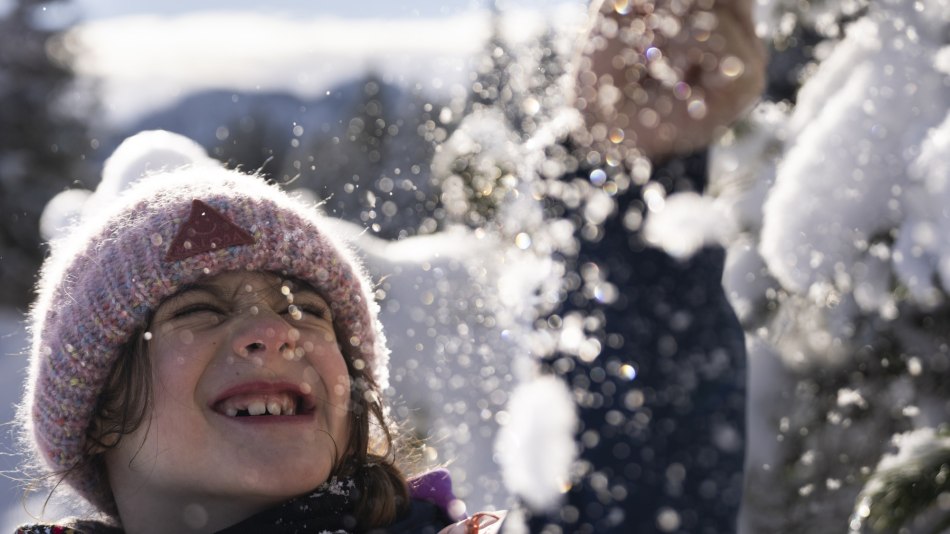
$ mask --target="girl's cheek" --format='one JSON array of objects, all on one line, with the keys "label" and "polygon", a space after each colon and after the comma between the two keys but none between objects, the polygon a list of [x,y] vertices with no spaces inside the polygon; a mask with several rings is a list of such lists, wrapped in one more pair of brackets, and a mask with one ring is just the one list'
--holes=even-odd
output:
[{"label": "girl's cheek", "polygon": [[343,374],[337,376],[332,388],[337,404],[347,410],[349,410],[352,396],[352,383],[349,374]]},{"label": "girl's cheek", "polygon": [[182,329],[176,333],[176,338],[179,344],[186,346],[190,345],[194,342],[195,338],[194,332],[190,329]]},{"label": "girl's cheek", "polygon": [[322,329],[321,331],[315,332],[311,335],[303,336],[301,341],[298,342],[309,352],[316,351],[340,350],[336,339],[333,333]]},{"label": "girl's cheek", "polygon": [[349,382],[344,377],[340,377],[337,382],[333,387],[333,391],[335,396],[342,398],[349,398]]}]

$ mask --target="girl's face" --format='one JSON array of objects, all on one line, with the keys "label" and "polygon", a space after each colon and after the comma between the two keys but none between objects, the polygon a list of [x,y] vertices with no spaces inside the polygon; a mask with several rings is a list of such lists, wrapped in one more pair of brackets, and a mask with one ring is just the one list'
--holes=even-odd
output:
[{"label": "girl's face", "polygon": [[317,293],[266,273],[230,272],[207,278],[167,299],[156,310],[147,345],[152,368],[153,396],[150,418],[105,455],[110,482],[118,502],[125,492],[142,492],[142,496],[194,502],[222,499],[230,502],[266,506],[306,492],[325,481],[341,457],[348,441],[350,378],[335,336],[329,306]]}]

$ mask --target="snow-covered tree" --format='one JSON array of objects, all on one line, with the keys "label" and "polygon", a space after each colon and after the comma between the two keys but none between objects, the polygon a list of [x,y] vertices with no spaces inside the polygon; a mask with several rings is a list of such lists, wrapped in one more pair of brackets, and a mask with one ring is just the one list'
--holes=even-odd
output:
[{"label": "snow-covered tree", "polygon": [[516,110],[514,103],[516,95],[510,84],[511,76],[510,68],[515,62],[510,45],[502,34],[502,12],[493,4],[490,23],[491,27],[490,35],[484,46],[482,51],[476,58],[476,63],[471,74],[472,78],[466,108],[466,113],[487,108],[497,108],[508,111]]},{"label": "snow-covered tree", "polygon": [[60,38],[62,29],[44,26],[40,14],[48,3],[35,0],[18,0],[5,16],[0,17],[0,106],[0,245],[0,277],[7,288],[0,297],[0,303],[25,307],[43,252],[39,245],[39,218],[45,204],[54,194],[87,177],[82,161],[93,149],[82,121],[86,100],[67,93],[74,76],[71,69],[72,48]]},{"label": "snow-covered tree", "polygon": [[554,143],[538,142],[537,138],[551,135],[544,130],[559,121],[555,118],[565,106],[566,62],[573,42],[550,25],[534,40],[525,45],[515,46],[507,40],[502,30],[504,19],[503,12],[496,8],[491,13],[489,37],[476,59],[466,103],[466,111],[449,138],[440,145],[432,163],[433,177],[441,186],[442,202],[448,221],[477,227],[495,223],[500,209],[537,170],[531,167],[541,155],[536,150]]},{"label": "snow-covered tree", "polygon": [[[943,0],[914,2],[886,1],[811,2],[806,9],[772,1],[765,25],[780,55],[801,38],[797,79],[802,84],[794,99],[761,105],[751,119],[728,135],[716,153],[711,193],[716,199],[711,207],[728,213],[739,232],[731,237],[725,284],[746,330],[750,349],[750,436],[744,528],[746,532],[935,532],[947,525],[943,493],[948,459],[941,429],[948,422],[949,315],[946,235],[950,235],[950,219],[946,210],[950,165],[950,4]],[[822,37],[812,48],[809,35]],[[892,457],[896,442],[901,453]]]}]

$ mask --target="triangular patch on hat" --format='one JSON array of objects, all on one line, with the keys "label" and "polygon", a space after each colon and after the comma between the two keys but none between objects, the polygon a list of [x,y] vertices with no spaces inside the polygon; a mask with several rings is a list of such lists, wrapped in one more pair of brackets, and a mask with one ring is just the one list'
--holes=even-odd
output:
[{"label": "triangular patch on hat", "polygon": [[255,243],[253,236],[243,229],[239,227],[213,208],[200,200],[194,198],[191,212],[187,220],[183,223],[171,244],[165,258],[166,261],[179,261],[202,253],[219,250],[228,247],[242,245],[250,245]]}]

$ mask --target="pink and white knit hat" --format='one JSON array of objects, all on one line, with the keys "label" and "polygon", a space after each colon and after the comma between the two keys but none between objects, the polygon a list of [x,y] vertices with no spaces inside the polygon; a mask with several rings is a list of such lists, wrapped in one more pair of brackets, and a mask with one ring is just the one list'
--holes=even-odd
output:
[{"label": "pink and white knit hat", "polygon": [[[87,214],[64,238],[52,243],[52,253],[42,268],[37,298],[29,318],[32,336],[31,365],[19,416],[27,443],[53,472],[70,469],[80,460],[98,396],[113,365],[132,335],[145,328],[150,312],[184,285],[222,272],[242,270],[274,273],[306,281],[323,292],[331,307],[343,352],[351,359],[362,359],[381,390],[388,386],[388,354],[368,279],[348,247],[334,238],[329,221],[315,210],[258,177],[201,162],[187,167],[150,175],[117,195],[100,214]],[[79,494],[104,511],[112,508],[111,497],[99,484],[94,473],[73,472],[66,480]],[[157,138],[155,132],[145,134],[144,140]],[[132,145],[142,145],[142,136]]]}]

